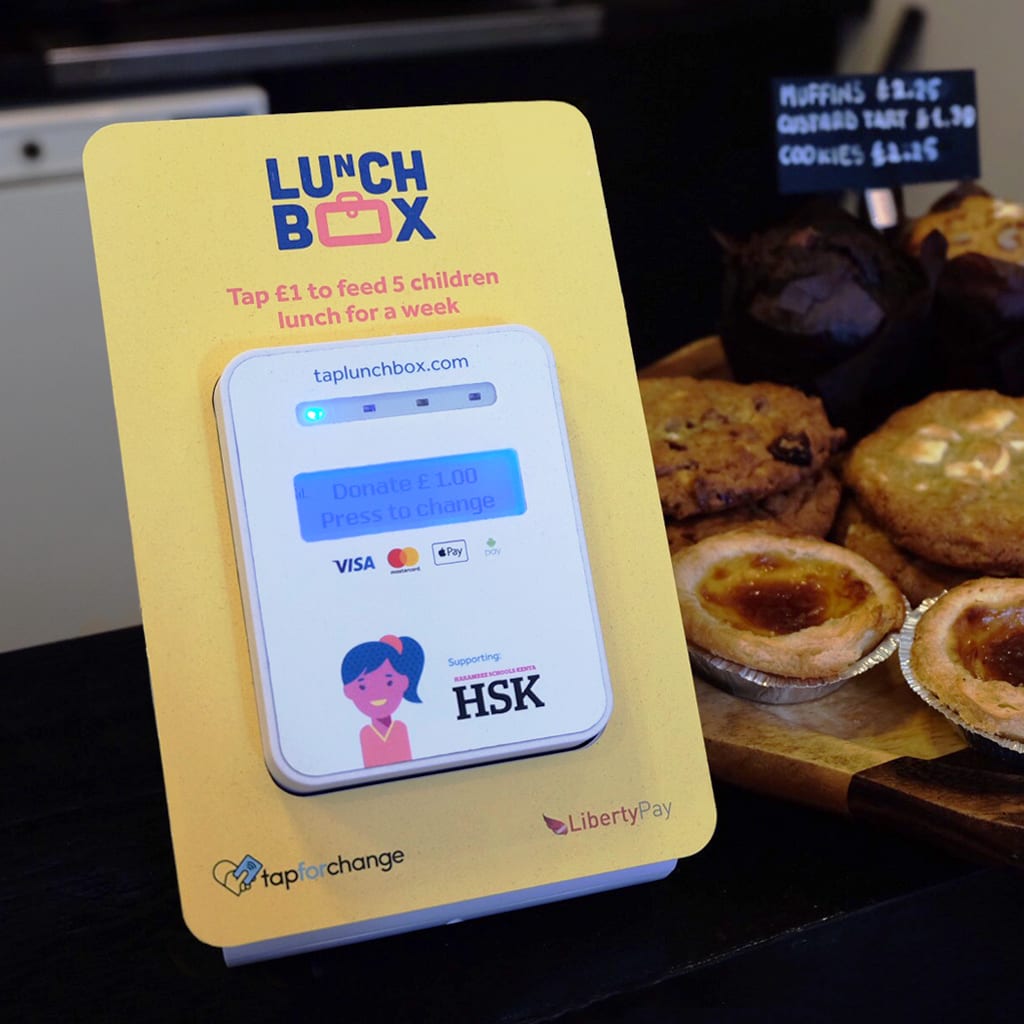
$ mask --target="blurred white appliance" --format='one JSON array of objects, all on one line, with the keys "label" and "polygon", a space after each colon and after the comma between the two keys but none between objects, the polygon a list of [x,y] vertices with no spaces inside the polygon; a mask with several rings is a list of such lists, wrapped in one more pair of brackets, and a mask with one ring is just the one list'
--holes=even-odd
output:
[{"label": "blurred white appliance", "polygon": [[83,146],[94,130],[116,122],[267,113],[267,96],[261,89],[247,85],[210,90],[0,110],[0,382],[0,652],[136,625],[140,618],[118,444],[81,163]]}]

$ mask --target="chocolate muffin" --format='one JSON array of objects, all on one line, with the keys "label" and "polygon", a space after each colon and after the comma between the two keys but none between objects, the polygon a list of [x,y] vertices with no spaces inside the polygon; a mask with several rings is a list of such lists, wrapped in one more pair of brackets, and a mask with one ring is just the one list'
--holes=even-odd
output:
[{"label": "chocolate muffin", "polygon": [[866,224],[837,207],[813,205],[791,221],[741,243],[721,239],[726,254],[721,329],[724,350],[733,375],[739,381],[772,380],[821,396],[830,420],[856,439],[875,427],[897,408],[919,399],[937,385],[928,324],[936,280],[944,257],[945,241],[937,231],[924,241],[917,255],[907,253]]},{"label": "chocolate muffin", "polygon": [[929,212],[911,226],[905,243],[912,254],[919,252],[929,234],[939,231],[948,242],[948,258],[939,278],[935,301],[935,332],[943,367],[942,386],[950,388],[986,388],[1017,396],[1024,395],[1024,206],[998,199],[976,184],[964,183],[936,202]]}]

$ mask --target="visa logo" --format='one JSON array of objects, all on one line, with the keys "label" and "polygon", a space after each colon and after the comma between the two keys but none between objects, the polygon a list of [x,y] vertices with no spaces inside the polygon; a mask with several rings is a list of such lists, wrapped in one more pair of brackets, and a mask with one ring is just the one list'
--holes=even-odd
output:
[{"label": "visa logo", "polygon": [[351,557],[340,560],[332,560],[339,573],[357,572],[374,569],[375,565],[372,555]]}]

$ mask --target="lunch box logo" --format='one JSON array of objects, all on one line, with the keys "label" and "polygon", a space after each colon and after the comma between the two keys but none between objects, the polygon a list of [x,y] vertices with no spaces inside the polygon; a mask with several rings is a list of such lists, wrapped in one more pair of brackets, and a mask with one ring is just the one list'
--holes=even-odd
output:
[{"label": "lunch box logo", "polygon": [[[436,237],[423,218],[428,199],[426,170],[422,150],[396,151],[387,154],[371,150],[358,155],[354,153],[297,157],[294,165],[283,166],[275,156],[265,160],[278,250],[306,249],[315,243],[328,247],[335,247],[406,242],[416,238],[430,240]],[[326,200],[314,204],[309,200]]]}]

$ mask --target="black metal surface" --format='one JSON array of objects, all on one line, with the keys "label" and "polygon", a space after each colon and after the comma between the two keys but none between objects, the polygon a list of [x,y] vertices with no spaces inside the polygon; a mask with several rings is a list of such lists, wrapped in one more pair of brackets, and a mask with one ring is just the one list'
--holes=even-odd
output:
[{"label": "black metal surface", "polygon": [[[141,630],[128,630],[0,656],[5,702],[0,735],[7,773],[2,809],[5,844],[0,900],[6,942],[0,978],[0,1012],[4,1020],[204,1020],[299,1019],[302,1014],[337,1013],[347,1020],[450,1021],[630,1020],[642,1013],[670,1015],[682,1006],[751,1006],[762,991],[773,1000],[816,998],[823,958],[833,965],[834,985],[852,991],[865,956],[880,971],[886,942],[893,944],[895,969],[916,986],[929,959],[942,963],[946,988],[984,975],[1020,991],[997,939],[1010,943],[1024,888],[1019,877],[968,864],[896,835],[719,785],[719,825],[710,845],[661,882],[423,932],[233,969],[187,932],[179,910]],[[956,960],[965,936],[991,954],[986,965]]]}]

